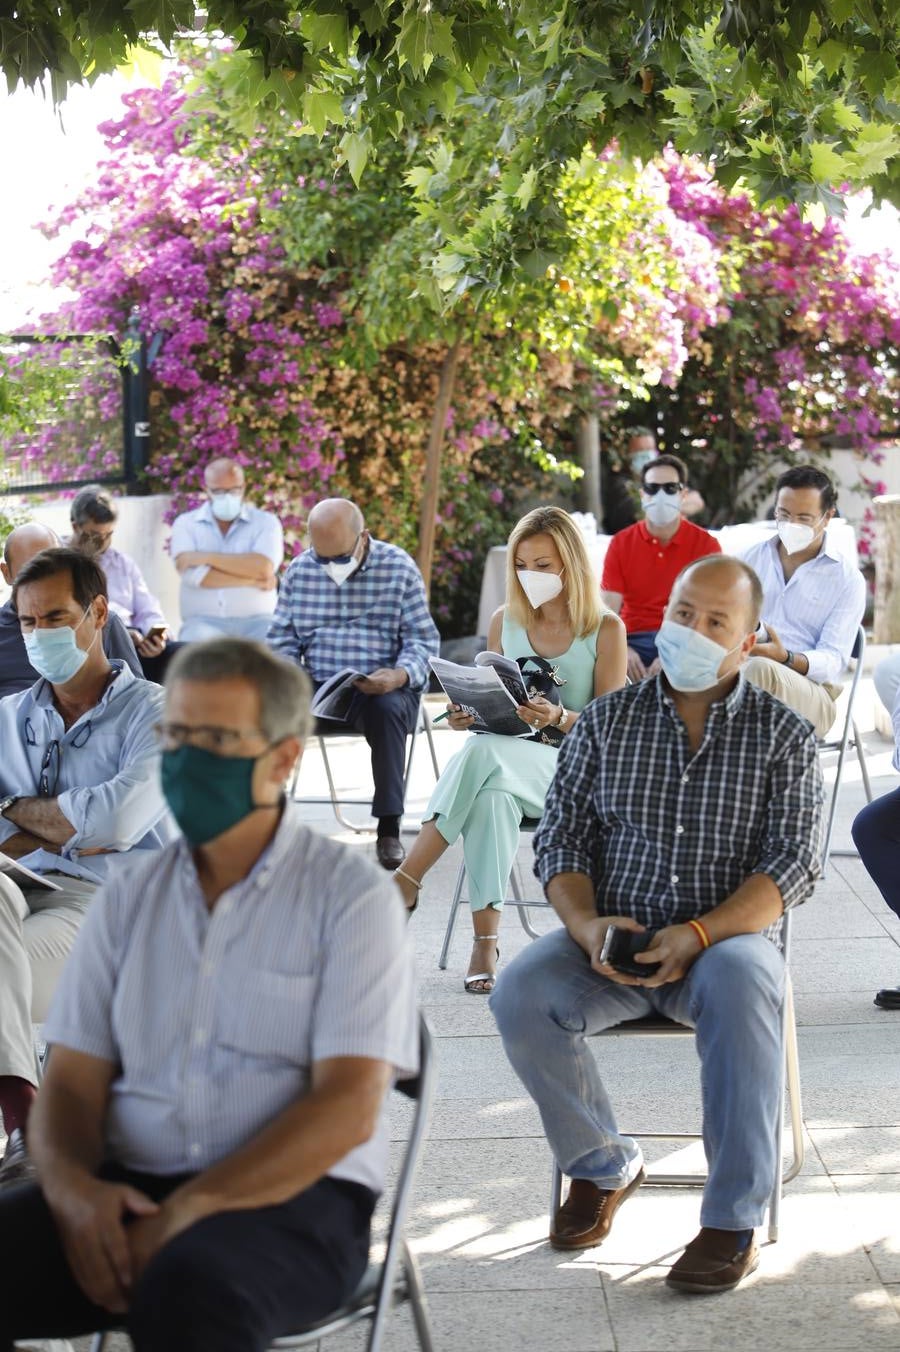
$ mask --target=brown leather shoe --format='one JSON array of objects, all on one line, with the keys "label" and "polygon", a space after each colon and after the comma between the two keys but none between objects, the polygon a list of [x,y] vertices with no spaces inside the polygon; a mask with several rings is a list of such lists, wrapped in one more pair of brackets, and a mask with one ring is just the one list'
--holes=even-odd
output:
[{"label": "brown leather shoe", "polygon": [[376,839],[376,854],[379,864],[387,870],[393,871],[401,865],[405,857],[405,852],[399,838],[391,836],[383,836]]},{"label": "brown leather shoe", "polygon": [[557,1211],[549,1238],[552,1247],[563,1250],[575,1250],[599,1245],[609,1234],[616,1211],[644,1180],[645,1172],[642,1168],[637,1176],[625,1187],[615,1190],[603,1190],[588,1180],[572,1179],[566,1201]]},{"label": "brown leather shoe", "polygon": [[754,1235],[743,1249],[736,1248],[736,1232],[710,1228],[702,1228],[667,1274],[666,1283],[672,1289],[695,1294],[713,1294],[733,1289],[758,1266],[759,1252]]}]

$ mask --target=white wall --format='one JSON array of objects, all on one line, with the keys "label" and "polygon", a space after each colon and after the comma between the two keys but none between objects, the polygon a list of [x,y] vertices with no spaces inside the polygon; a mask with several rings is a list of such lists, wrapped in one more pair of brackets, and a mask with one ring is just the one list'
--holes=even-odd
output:
[{"label": "white wall", "polygon": [[[119,515],[114,540],[115,547],[130,555],[141,569],[151,591],[159,600],[171,631],[176,634],[180,625],[179,579],[167,549],[170,531],[163,518],[170,503],[169,495],[145,497],[121,497],[116,499]],[[43,500],[28,511],[30,518],[52,527],[62,538],[70,533],[70,499]]]}]

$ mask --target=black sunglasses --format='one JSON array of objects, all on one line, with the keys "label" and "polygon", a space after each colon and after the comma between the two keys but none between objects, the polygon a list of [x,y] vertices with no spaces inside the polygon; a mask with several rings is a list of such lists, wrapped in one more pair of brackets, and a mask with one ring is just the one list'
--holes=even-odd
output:
[{"label": "black sunglasses", "polygon": [[680,482],[669,482],[661,484],[657,484],[643,483],[643,491],[649,496],[653,496],[661,491],[669,495],[674,495],[682,490],[683,486]]}]

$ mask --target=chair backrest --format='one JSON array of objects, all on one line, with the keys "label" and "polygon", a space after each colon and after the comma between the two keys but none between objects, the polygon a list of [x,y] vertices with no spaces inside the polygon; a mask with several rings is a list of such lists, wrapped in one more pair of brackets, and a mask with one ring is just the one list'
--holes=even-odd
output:
[{"label": "chair backrest", "polygon": [[[855,664],[849,686],[842,694],[846,694],[846,706],[839,740],[834,742],[819,742],[818,752],[837,752],[838,757],[835,772],[835,778],[828,810],[826,830],[823,851],[823,877],[831,849],[837,803],[842,777],[843,766],[852,727],[855,702],[859,683],[863,672],[866,644],[865,630],[860,623],[851,652],[851,659]],[[857,747],[857,755],[862,763],[864,754],[861,747]]]},{"label": "chair backrest", "polygon": [[377,1290],[370,1345],[379,1343],[384,1323],[390,1311],[397,1263],[400,1257],[413,1187],[430,1121],[435,1076],[433,1036],[425,1015],[419,1012],[419,1070],[417,1076],[395,1083],[395,1090],[414,1102],[415,1107],[402,1162],[397,1179],[388,1227],[386,1246]]}]

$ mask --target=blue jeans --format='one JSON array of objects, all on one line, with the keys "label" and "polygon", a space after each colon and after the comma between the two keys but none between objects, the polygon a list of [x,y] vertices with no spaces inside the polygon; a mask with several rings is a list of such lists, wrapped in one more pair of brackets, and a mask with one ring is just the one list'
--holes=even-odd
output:
[{"label": "blue jeans", "polygon": [[852,825],[852,836],[863,863],[891,910],[900,918],[900,873],[897,868],[898,850],[900,843],[900,788],[876,799],[865,807],[856,817]]},{"label": "blue jeans", "polygon": [[[539,1108],[549,1144],[562,1171],[570,1177],[588,1179],[604,1189],[621,1189],[638,1174],[643,1161],[634,1139],[621,1135],[592,1050],[584,1039],[625,1020],[656,1012],[694,1027],[701,1069],[704,1144],[709,1170],[701,1211],[701,1226],[740,1231],[762,1223],[777,1168],[775,1141],[782,1063],[781,1016],[786,970],[780,950],[762,935],[743,935],[718,943],[700,955],[684,979],[652,990],[615,984],[594,972],[582,948],[561,928],[530,944],[501,975],[490,1000],[509,1061]],[[665,1086],[647,1084],[648,1095],[657,1092],[664,1110]]]},{"label": "blue jeans", "polygon": [[627,645],[637,652],[645,666],[649,666],[658,656],[656,645],[657,631],[636,631],[627,635]]}]

